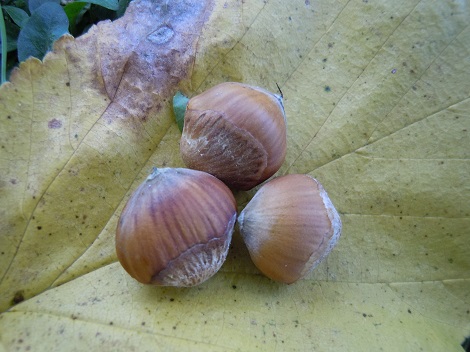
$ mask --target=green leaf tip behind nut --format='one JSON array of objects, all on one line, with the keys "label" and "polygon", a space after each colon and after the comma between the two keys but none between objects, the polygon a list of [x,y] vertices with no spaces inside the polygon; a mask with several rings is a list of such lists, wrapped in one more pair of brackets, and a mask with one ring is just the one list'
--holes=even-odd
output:
[{"label": "green leaf tip behind nut", "polygon": [[173,109],[178,128],[181,132],[183,131],[184,121],[184,117],[186,109],[189,99],[180,92],[177,92],[175,96],[173,98]]}]

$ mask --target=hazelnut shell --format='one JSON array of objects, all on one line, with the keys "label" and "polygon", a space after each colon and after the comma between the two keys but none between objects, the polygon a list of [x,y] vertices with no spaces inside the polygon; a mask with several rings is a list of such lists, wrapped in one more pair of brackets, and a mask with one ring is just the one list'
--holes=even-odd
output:
[{"label": "hazelnut shell", "polygon": [[195,170],[179,168],[156,169],[133,193],[124,208],[118,223],[116,234],[116,250],[119,261],[127,272],[140,283],[167,286],[192,286],[202,283],[218,271],[225,260],[229,247],[236,218],[236,202],[229,188],[218,179],[206,173]]},{"label": "hazelnut shell", "polygon": [[268,277],[276,281],[290,284],[302,278],[320,263],[331,251],[340,236],[342,224],[339,215],[321,184],[309,175],[291,174],[273,179],[262,186],[241,213],[238,220],[239,228],[254,263],[259,270]]},{"label": "hazelnut shell", "polygon": [[248,190],[259,184],[277,172],[285,159],[286,151],[286,119],[281,97],[261,88],[234,82],[227,82],[215,86],[189,100],[184,117],[184,126],[180,144],[181,156],[187,167],[207,172],[215,176],[232,188],[243,190]]}]

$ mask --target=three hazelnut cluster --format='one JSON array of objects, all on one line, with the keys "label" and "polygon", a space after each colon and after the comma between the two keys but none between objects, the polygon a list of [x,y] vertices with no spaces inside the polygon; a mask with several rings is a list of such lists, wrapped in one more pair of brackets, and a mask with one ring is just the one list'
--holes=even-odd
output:
[{"label": "three hazelnut cluster", "polygon": [[[285,159],[287,142],[286,119],[282,97],[261,88],[233,82],[227,82],[215,86],[189,100],[184,113],[184,124],[180,145],[181,157],[188,168],[156,168],[131,196],[123,209],[116,231],[116,252],[121,265],[136,280],[145,284],[188,287],[200,284],[215,274],[225,261],[236,222],[255,266],[266,276],[276,281],[290,284],[305,276],[327,256],[336,243],[341,233],[341,221],[339,215],[321,184],[311,176],[302,174],[291,174],[267,180],[278,171]],[[237,206],[232,190],[249,190],[264,182],[237,218]]]}]

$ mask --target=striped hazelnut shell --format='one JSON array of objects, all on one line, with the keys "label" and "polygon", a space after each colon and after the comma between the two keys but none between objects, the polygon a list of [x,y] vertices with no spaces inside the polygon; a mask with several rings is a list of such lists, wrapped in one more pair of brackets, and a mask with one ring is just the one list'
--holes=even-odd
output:
[{"label": "striped hazelnut shell", "polygon": [[227,82],[215,86],[189,100],[184,117],[184,126],[180,143],[181,156],[187,167],[207,172],[215,176],[232,188],[247,191],[270,177],[278,171],[284,161],[286,153],[286,118],[281,97],[261,88],[234,82]]},{"label": "striped hazelnut shell", "polygon": [[195,170],[180,168],[162,168],[155,171],[134,191],[123,210],[118,223],[116,234],[116,251],[120,263],[131,276],[141,283],[165,286],[177,286],[184,287],[197,285],[208,279],[219,270],[226,258],[236,218],[236,202],[230,189],[222,182],[209,174]]},{"label": "striped hazelnut shell", "polygon": [[342,225],[339,215],[321,184],[311,176],[298,174],[292,174],[273,179],[262,186],[241,213],[238,219],[239,228],[255,266],[264,274],[273,280],[289,284],[294,282],[305,276],[327,256],[335,245],[340,236]]}]

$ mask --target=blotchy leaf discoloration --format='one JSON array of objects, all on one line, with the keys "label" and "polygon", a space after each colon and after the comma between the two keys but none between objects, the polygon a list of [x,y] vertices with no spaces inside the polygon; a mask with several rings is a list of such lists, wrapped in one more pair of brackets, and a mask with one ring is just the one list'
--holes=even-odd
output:
[{"label": "blotchy leaf discoloration", "polygon": [[133,2],[124,17],[114,22],[101,22],[81,38],[64,37],[56,43],[54,52],[48,54],[43,63],[35,59],[25,61],[0,90],[2,158],[2,178],[18,182],[2,182],[2,208],[0,274],[0,308],[8,308],[16,291],[23,290],[25,299],[47,288],[93,243],[106,225],[137,175],[145,164],[172,123],[167,107],[180,82],[187,79],[195,56],[196,43],[203,25],[212,10],[211,1],[174,1],[170,3],[141,0]]}]

